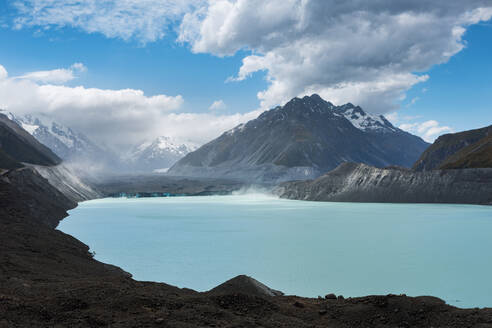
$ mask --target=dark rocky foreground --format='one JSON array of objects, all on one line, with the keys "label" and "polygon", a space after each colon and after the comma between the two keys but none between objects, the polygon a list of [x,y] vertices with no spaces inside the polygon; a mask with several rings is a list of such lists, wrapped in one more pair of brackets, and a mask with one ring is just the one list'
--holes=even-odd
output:
[{"label": "dark rocky foreground", "polygon": [[312,299],[284,295],[247,276],[239,276],[205,293],[200,293],[187,289],[181,289],[161,283],[134,281],[129,274],[116,267],[96,261],[92,258],[87,246],[70,236],[55,229],[59,220],[66,216],[66,211],[77,204],[54,188],[31,167],[4,172],[0,179],[0,327],[357,327],[492,327],[492,309],[461,309],[455,308],[434,297],[408,297],[403,295],[371,296],[345,299],[328,294],[326,298]]},{"label": "dark rocky foreground", "polygon": [[416,203],[447,203],[470,204],[492,204],[492,168],[475,168],[455,170],[436,170],[420,172],[402,168],[392,167],[382,169],[363,164],[349,163],[344,163],[337,168],[314,180],[287,182],[279,185],[275,192],[284,198],[317,201],[354,202]]}]

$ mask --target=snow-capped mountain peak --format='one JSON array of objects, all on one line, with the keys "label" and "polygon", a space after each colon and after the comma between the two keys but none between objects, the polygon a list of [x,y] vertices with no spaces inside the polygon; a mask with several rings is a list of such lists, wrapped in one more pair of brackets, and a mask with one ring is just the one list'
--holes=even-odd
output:
[{"label": "snow-capped mountain peak", "polygon": [[155,145],[158,149],[163,150],[167,150],[173,152],[177,154],[185,154],[196,149],[197,147],[196,145],[190,142],[179,142],[178,140],[168,137],[164,136],[160,136],[154,140],[153,145]]},{"label": "snow-capped mountain peak", "polygon": [[171,137],[161,136],[155,139],[144,142],[133,149],[126,157],[126,161],[133,166],[136,171],[161,171],[173,165],[177,161],[189,153],[197,149],[197,145],[189,141],[183,142]]},{"label": "snow-capped mountain peak", "polygon": [[382,133],[391,132],[397,132],[398,130],[387,120],[381,115],[375,115],[364,112],[361,107],[348,103],[337,108],[337,112],[342,115],[356,128],[365,132],[378,132]]},{"label": "snow-capped mountain peak", "polygon": [[173,138],[165,136],[160,136],[153,140],[144,142],[136,147],[130,154],[128,157],[132,160],[135,161],[144,156],[148,159],[161,157],[164,155],[172,155],[181,157],[194,150],[198,148],[196,145],[190,142],[181,142]]}]

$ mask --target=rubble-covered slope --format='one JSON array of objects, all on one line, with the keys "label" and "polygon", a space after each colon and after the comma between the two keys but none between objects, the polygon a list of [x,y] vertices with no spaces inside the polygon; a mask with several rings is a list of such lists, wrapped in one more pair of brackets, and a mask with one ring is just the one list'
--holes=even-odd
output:
[{"label": "rubble-covered slope", "polygon": [[377,168],[363,164],[345,163],[315,180],[286,182],[277,186],[276,193],[283,198],[318,201],[363,202],[410,203],[457,203],[480,204],[492,204],[492,168],[485,169],[438,170],[422,172],[416,172],[401,168]]}]

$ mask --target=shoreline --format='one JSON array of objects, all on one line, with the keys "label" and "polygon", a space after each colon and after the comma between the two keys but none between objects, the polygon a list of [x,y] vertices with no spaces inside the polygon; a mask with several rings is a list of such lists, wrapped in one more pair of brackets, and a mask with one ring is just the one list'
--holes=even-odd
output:
[{"label": "shoreline", "polygon": [[[401,206],[412,205],[410,206],[420,205],[424,206],[429,205],[435,208],[439,208],[440,206],[453,205],[450,207],[458,207],[471,208],[473,204],[435,204],[437,203],[423,204],[419,203],[419,204],[385,203],[354,203],[359,209],[363,208],[367,205],[372,207],[372,205],[379,206],[383,206],[380,208],[384,209],[384,206],[388,206],[401,205]],[[463,309],[468,309],[473,308],[478,305],[481,308],[488,308],[492,306],[488,305],[482,305],[485,303],[481,302],[473,304],[473,302],[468,302],[469,306],[463,306],[456,302],[454,302],[455,298],[458,299],[465,299],[465,295],[455,296],[449,296],[449,295],[445,298],[448,299],[449,305],[457,307]],[[398,294],[403,291],[408,295],[410,289],[398,288],[392,288],[380,293],[376,292],[376,295],[384,295],[389,292],[393,293]],[[305,298],[314,297],[324,290],[322,284],[318,292],[316,291],[312,292],[312,289],[310,294],[303,294],[299,292],[292,296],[297,296]],[[142,272],[137,270],[137,273],[140,272],[140,277],[139,281],[162,282],[166,282],[166,279],[158,280],[158,278],[150,278],[148,273],[146,278],[144,278],[145,274],[142,277]],[[442,294],[435,292],[437,291],[432,292],[421,290],[420,292],[412,294],[417,296],[424,295],[439,295],[444,298],[446,294]],[[117,204],[121,201],[123,204],[128,198],[101,198],[97,200],[108,200],[110,204],[112,200],[117,200]],[[130,262],[120,261],[117,265],[124,268],[132,274],[136,273],[132,270],[128,270],[124,264]],[[175,279],[173,284],[182,288],[190,288],[190,286],[185,283],[177,284]],[[179,204],[185,204],[188,198],[193,196],[184,196],[179,202]],[[365,293],[352,293],[351,296],[353,297],[357,297],[357,295],[366,295]],[[135,201],[130,204],[138,204],[137,198],[130,198],[127,200],[133,200]],[[238,271],[230,271],[234,274],[238,274],[245,273],[240,270]],[[267,281],[273,282],[276,280],[272,280],[271,277],[265,276],[263,274],[263,278],[268,277]],[[246,271],[254,277],[255,277],[255,271]],[[109,249],[107,248],[103,248],[107,254],[111,254],[111,252],[108,253]],[[165,204],[165,199],[168,197],[162,197],[162,204]],[[340,205],[350,205],[345,202],[339,202]],[[84,236],[79,235],[80,240],[86,241],[86,239],[80,238]],[[216,197],[216,201],[220,202],[220,197]],[[326,202],[336,205],[338,202]],[[155,272],[152,272],[150,276],[155,276]],[[160,202],[154,202],[151,204],[160,204]],[[341,292],[345,295],[342,290],[337,290],[337,292]],[[171,281],[173,276],[168,276],[171,278],[167,278]],[[97,248],[94,248],[94,251],[99,252]],[[367,294],[368,295],[374,295],[372,292]],[[468,300],[469,300],[470,295],[466,295]],[[110,229],[106,225],[104,229]],[[107,205],[110,206],[118,206],[120,205]],[[71,233],[68,229],[66,233]],[[285,292],[287,289],[281,289]],[[479,210],[481,214],[483,210]],[[70,219],[68,217],[63,220]],[[196,284],[193,288],[197,288]],[[133,208],[134,205],[129,205]],[[476,208],[476,205],[474,205],[473,208]],[[484,207],[484,210],[489,209]],[[174,249],[171,246],[170,250]],[[280,201],[284,199],[279,198]],[[144,261],[143,264],[148,263]],[[201,289],[194,289],[197,290],[203,290]],[[214,281],[218,281],[216,278]],[[194,281],[193,279],[188,281]],[[109,263],[114,263],[112,262],[106,262]],[[150,261],[148,264],[151,265]],[[215,196],[220,196],[219,194]],[[285,288],[285,283],[284,286],[283,288]],[[154,199],[156,198],[150,197]],[[197,199],[195,196],[195,200]],[[381,287],[380,285],[377,286]],[[384,284],[383,289],[384,290]],[[483,302],[483,296],[482,299]]]},{"label": "shoreline", "polygon": [[167,284],[135,281],[120,268],[94,260],[89,252],[89,247],[73,237],[55,229],[59,221],[67,216],[66,211],[78,205],[59,192],[33,170],[10,171],[0,179],[0,287],[0,327],[47,327],[60,326],[83,327],[133,327],[137,326],[154,327],[214,327],[311,327],[316,326],[339,327],[459,327],[480,325],[487,327],[492,325],[492,308],[480,309],[462,309],[451,306],[434,297],[414,297],[390,295],[349,298],[334,298],[332,294],[322,299],[291,296],[272,296],[250,279],[238,277],[206,293],[200,293],[185,288],[181,289]]}]

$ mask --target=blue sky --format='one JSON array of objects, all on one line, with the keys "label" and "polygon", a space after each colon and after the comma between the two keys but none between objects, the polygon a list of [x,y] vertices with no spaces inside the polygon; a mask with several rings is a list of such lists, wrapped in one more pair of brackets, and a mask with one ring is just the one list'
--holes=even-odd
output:
[{"label": "blue sky", "polygon": [[266,88],[267,84],[262,73],[256,74],[250,79],[236,83],[226,83],[227,78],[235,75],[241,65],[244,54],[240,52],[233,56],[222,58],[208,54],[193,54],[186,45],[179,45],[174,42],[177,36],[173,33],[164,39],[143,46],[137,41],[124,41],[120,39],[109,39],[99,34],[87,34],[71,28],[66,28],[41,32],[36,28],[17,30],[2,28],[0,32],[0,40],[3,45],[0,55],[0,63],[8,69],[10,75],[21,75],[32,71],[49,70],[61,67],[67,67],[76,62],[82,62],[89,70],[68,84],[107,89],[121,89],[126,88],[141,89],[148,95],[164,94],[171,95],[181,94],[185,99],[183,111],[207,111],[214,100],[222,99],[227,105],[227,110],[233,112],[246,112],[257,108],[260,105],[255,93]]},{"label": "blue sky", "polygon": [[[438,120],[445,125],[452,127],[454,131],[459,131],[477,128],[492,124],[492,23],[488,22],[472,26],[466,31],[465,39],[467,45],[465,49],[451,58],[449,62],[432,67],[427,73],[430,77],[428,81],[414,87],[407,92],[407,97],[402,103],[401,115],[420,116],[425,118]],[[413,105],[410,105],[412,99],[418,98]]]},{"label": "blue sky", "polygon": [[[255,0],[187,0],[177,3],[167,0],[127,1],[125,5],[108,0],[102,5],[86,0],[73,2],[67,1],[15,0],[0,3],[0,64],[8,74],[0,88],[0,106],[19,113],[38,112],[52,116],[98,140],[110,143],[113,135],[117,139],[149,139],[161,134],[203,142],[275,105],[283,103],[293,97],[315,92],[337,104],[348,102],[359,104],[368,111],[387,115],[395,124],[430,141],[443,133],[482,127],[492,123],[492,68],[490,57],[492,50],[492,6],[487,6],[487,1],[471,1],[462,5],[417,1],[412,5],[388,1],[384,7],[367,5],[362,14],[357,0],[349,1],[342,7],[331,1],[272,1],[267,3]],[[62,72],[65,77],[54,81],[53,76]],[[83,69],[75,69],[73,63],[80,63]],[[219,105],[209,109],[215,101]]]}]

